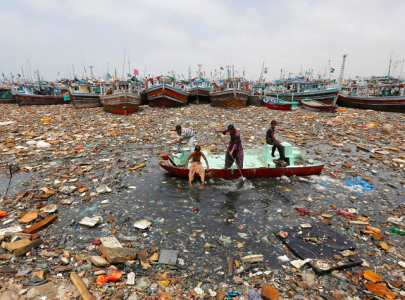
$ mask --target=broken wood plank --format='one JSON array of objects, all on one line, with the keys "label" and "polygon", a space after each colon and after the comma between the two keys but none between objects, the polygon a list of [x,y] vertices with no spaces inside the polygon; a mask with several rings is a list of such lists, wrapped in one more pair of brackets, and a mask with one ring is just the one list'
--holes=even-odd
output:
[{"label": "broken wood plank", "polygon": [[142,168],[146,166],[146,164],[141,164],[132,168],[129,168],[129,170],[134,171],[138,169]]},{"label": "broken wood plank", "polygon": [[14,255],[17,257],[21,256],[31,251],[33,251],[31,250],[38,247],[43,243],[42,239],[36,239],[30,243],[18,249],[14,252]]},{"label": "broken wood plank", "polygon": [[79,292],[83,299],[84,300],[96,300],[95,298],[90,292],[87,288],[85,284],[76,272],[71,272],[70,277],[70,279],[75,286],[76,288]]},{"label": "broken wood plank", "polygon": [[53,215],[37,223],[30,227],[23,230],[23,233],[27,233],[32,234],[37,232],[47,227],[53,223],[54,222],[55,222],[58,216],[59,215]]}]

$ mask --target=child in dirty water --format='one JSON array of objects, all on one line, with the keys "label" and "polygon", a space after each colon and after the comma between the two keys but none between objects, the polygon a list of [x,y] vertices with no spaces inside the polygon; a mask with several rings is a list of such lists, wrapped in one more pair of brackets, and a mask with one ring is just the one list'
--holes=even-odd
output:
[{"label": "child in dirty water", "polygon": [[189,181],[190,187],[193,187],[192,182],[193,182],[195,173],[196,173],[200,176],[201,180],[202,188],[204,188],[205,171],[200,160],[202,156],[207,165],[207,173],[209,170],[209,165],[208,161],[205,156],[201,151],[201,147],[197,145],[195,148],[195,151],[192,152],[187,159],[185,168],[186,170],[190,159],[193,158],[193,160],[190,166],[189,173]]}]

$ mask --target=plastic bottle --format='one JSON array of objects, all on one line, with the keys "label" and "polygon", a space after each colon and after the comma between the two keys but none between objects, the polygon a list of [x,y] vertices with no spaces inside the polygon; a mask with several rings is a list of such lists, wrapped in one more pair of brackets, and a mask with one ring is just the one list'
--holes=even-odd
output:
[{"label": "plastic bottle", "polygon": [[295,210],[297,210],[299,212],[300,216],[308,215],[310,213],[309,210],[308,210],[304,208],[296,207]]},{"label": "plastic bottle", "polygon": [[349,213],[349,212],[341,210],[340,208],[338,211],[339,216],[340,215],[342,215],[353,218],[356,218],[356,216],[353,216],[355,215]]},{"label": "plastic bottle", "polygon": [[403,229],[402,229],[395,227],[391,227],[390,230],[391,232],[403,235],[405,235],[405,230]]},{"label": "plastic bottle", "polygon": [[331,276],[336,278],[340,280],[350,282],[350,279],[349,279],[341,274],[339,273],[332,272],[331,275]]}]

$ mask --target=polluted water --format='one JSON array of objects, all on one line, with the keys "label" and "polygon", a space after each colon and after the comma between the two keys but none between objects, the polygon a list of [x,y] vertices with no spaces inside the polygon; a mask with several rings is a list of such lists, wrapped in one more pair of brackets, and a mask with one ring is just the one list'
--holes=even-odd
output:
[{"label": "polluted water", "polygon": [[[12,105],[0,111],[0,122],[17,121],[0,126],[1,193],[0,260],[1,292],[32,299],[48,291],[47,298],[79,297],[80,280],[96,299],[187,298],[248,299],[257,291],[262,299],[272,299],[273,294],[288,299],[352,297],[367,298],[373,295],[394,299],[403,296],[402,286],[405,267],[403,230],[405,209],[403,202],[405,166],[404,116],[400,114],[380,113],[343,108],[335,114],[312,113],[301,109],[279,113],[260,107],[250,107],[234,111],[221,110],[207,105],[191,105],[184,108],[161,110],[142,106],[138,113],[127,116],[107,114],[100,108],[76,110],[67,105],[40,107],[20,107]],[[176,177],[166,172],[158,165],[161,153],[168,150],[165,142],[177,139],[173,130],[178,123],[187,128],[199,128],[195,143],[220,154],[225,153],[225,147],[212,132],[232,124],[241,131],[243,149],[263,148],[265,135],[272,119],[278,119],[278,138],[306,150],[306,164],[319,160],[325,164],[321,175],[266,178],[250,178],[239,188],[240,179],[207,178],[203,190],[198,178],[194,182],[194,188],[190,188],[187,178]],[[306,257],[297,249],[297,245],[311,250],[317,258]],[[328,256],[323,252],[322,243],[328,243]],[[16,172],[10,176],[9,164],[16,166]],[[42,118],[51,118],[53,123],[41,123]],[[383,130],[383,124],[392,124],[390,131]],[[321,232],[329,232],[336,240],[324,236]],[[201,115],[207,116],[210,122],[201,120]]]}]

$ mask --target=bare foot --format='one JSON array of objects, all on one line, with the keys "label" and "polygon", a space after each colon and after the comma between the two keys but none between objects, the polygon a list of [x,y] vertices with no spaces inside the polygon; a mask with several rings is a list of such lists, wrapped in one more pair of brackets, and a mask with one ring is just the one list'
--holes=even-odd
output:
[{"label": "bare foot", "polygon": [[193,187],[192,182],[189,182],[190,187]]},{"label": "bare foot", "polygon": [[204,188],[204,182],[202,182],[202,188]]}]

